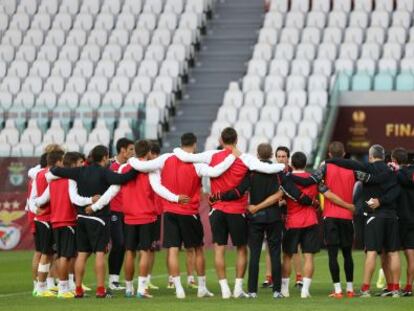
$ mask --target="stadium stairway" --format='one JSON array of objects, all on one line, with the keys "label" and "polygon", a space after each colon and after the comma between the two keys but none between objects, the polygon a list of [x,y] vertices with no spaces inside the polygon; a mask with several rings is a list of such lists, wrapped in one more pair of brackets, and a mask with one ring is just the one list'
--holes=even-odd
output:
[{"label": "stadium stairway", "polygon": [[186,132],[194,132],[198,137],[198,145],[201,150],[209,133],[211,125],[216,117],[218,109],[222,103],[223,95],[228,86],[229,82],[241,79],[246,71],[246,65],[252,54],[252,49],[257,40],[257,33],[263,23],[263,2],[247,0],[219,0],[216,5],[213,19],[209,21],[207,35],[203,39],[194,67],[190,72],[189,83],[184,91],[183,98],[177,109],[176,115],[171,124],[170,131],[166,133],[163,139],[163,150],[167,152],[179,144],[180,136]]}]

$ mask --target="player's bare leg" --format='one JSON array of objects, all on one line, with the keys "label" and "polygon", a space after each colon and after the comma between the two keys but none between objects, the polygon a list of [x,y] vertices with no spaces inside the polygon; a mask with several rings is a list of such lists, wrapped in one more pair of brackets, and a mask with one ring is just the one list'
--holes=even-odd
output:
[{"label": "player's bare leg", "polygon": [[216,242],[214,245],[214,256],[216,272],[219,282],[221,288],[222,296],[223,299],[227,299],[231,297],[231,292],[228,283],[226,275],[225,254],[225,246],[223,245],[218,245]]},{"label": "player's bare leg", "polygon": [[243,298],[247,297],[247,295],[243,290],[243,281],[247,266],[247,246],[243,245],[244,246],[238,246],[237,248],[236,269],[236,278],[235,282],[234,293],[233,294],[235,298]]},{"label": "player's bare leg", "polygon": [[152,298],[152,296],[147,293],[148,283],[148,276],[150,264],[151,256],[151,251],[147,250],[149,251],[140,251],[139,270],[138,284],[137,297],[142,298]]},{"label": "player's bare leg", "polygon": [[54,296],[48,291],[46,279],[49,273],[52,260],[53,256],[51,255],[41,254],[40,260],[39,261],[37,279],[38,279],[37,288],[36,293],[37,291],[37,296]]},{"label": "player's bare leg", "polygon": [[41,256],[41,253],[36,251],[35,251],[32,258],[32,270],[33,288],[33,296],[35,296],[37,291],[37,284],[38,278],[37,280],[38,272],[38,268]]},{"label": "player's bare leg", "polygon": [[172,277],[172,280],[174,284],[174,286],[176,290],[176,294],[177,298],[181,299],[185,298],[185,292],[182,286],[180,275],[179,254],[179,248],[177,247],[170,247],[172,248],[168,248],[167,256],[169,272]]},{"label": "player's bare leg", "polygon": [[201,246],[202,247],[197,247],[194,249],[195,257],[195,266],[197,273],[198,277],[198,281],[197,296],[200,298],[206,297],[210,297],[215,296],[210,292],[208,290],[206,284],[205,263],[205,259],[203,247]]},{"label": "player's bare leg", "polygon": [[105,291],[105,282],[106,266],[105,253],[103,252],[96,252],[95,259],[95,271],[97,283],[97,290],[96,292],[97,296],[104,296],[106,292]]},{"label": "player's bare leg", "polygon": [[195,249],[193,248],[187,248],[186,251],[186,260],[187,280],[187,286],[190,288],[197,288],[197,286],[194,277],[194,273],[196,262],[196,256]]},{"label": "player's bare leg", "polygon": [[301,287],[303,284],[303,280],[302,261],[302,252],[300,246],[298,248],[298,253],[293,255],[293,263],[295,274],[295,286],[297,287]]},{"label": "player's bare leg", "polygon": [[289,297],[289,284],[291,271],[292,265],[292,255],[287,254],[283,252],[282,271],[282,283],[281,292],[284,297]]},{"label": "player's bare leg", "polygon": [[134,296],[134,292],[133,281],[135,269],[135,264],[136,252],[134,251],[126,250],[125,254],[124,269],[126,288],[125,297],[132,297]]},{"label": "player's bare leg", "polygon": [[387,261],[391,279],[392,285],[392,296],[396,298],[400,296],[399,293],[399,289],[400,291],[399,284],[401,271],[400,258],[399,253],[400,252],[396,251],[395,252],[391,252],[387,253],[388,260]]},{"label": "player's bare leg", "polygon": [[407,270],[406,281],[407,279],[406,285],[404,289],[404,296],[411,296],[412,294],[412,285],[414,278],[414,249],[408,249],[406,250],[405,251],[405,255],[407,263]]},{"label": "player's bare leg", "polygon": [[361,290],[361,296],[364,297],[370,297],[369,288],[370,290],[370,285],[372,278],[373,275],[375,271],[376,263],[377,252],[375,251],[367,251],[366,254],[364,267],[363,278],[363,282]]},{"label": "player's bare leg", "polygon": [[303,285],[301,291],[301,296],[302,298],[306,298],[310,297],[309,289],[310,287],[314,271],[314,255],[310,253],[304,253],[303,255],[304,259],[303,276]]},{"label": "player's bare leg", "polygon": [[83,297],[84,292],[83,291],[82,284],[85,272],[85,268],[87,260],[90,254],[85,252],[78,252],[77,258],[76,258],[74,270],[75,270],[75,276],[76,292],[76,296],[79,297]]}]

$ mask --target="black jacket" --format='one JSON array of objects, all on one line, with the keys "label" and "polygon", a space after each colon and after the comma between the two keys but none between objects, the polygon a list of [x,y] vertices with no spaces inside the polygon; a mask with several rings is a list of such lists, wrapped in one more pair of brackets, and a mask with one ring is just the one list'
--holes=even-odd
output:
[{"label": "black jacket", "polygon": [[[72,179],[77,182],[78,190],[79,195],[86,197],[91,197],[95,195],[102,195],[108,189],[110,185],[121,185],[131,180],[136,177],[138,171],[132,170],[124,174],[119,174],[112,171],[97,164],[92,164],[88,166],[72,168],[55,167],[50,170],[52,174],[60,177]],[[110,215],[109,204],[102,209],[90,216],[104,217]],[[82,214],[85,215],[84,208],[86,207],[76,206],[78,214]]]},{"label": "black jacket", "polygon": [[[355,161],[344,159],[332,159],[325,161],[328,163],[333,163],[346,168],[368,172],[370,177],[364,182],[361,197],[363,210],[366,215],[384,218],[393,218],[397,217],[397,200],[400,193],[400,187],[395,173],[389,168],[385,162],[381,161],[370,163],[365,165]],[[376,210],[372,209],[365,203],[372,198],[375,198],[379,199],[380,205]]]},{"label": "black jacket", "polygon": [[414,225],[414,165],[410,165],[408,166],[404,166],[399,170],[397,172],[397,178],[400,185],[401,189],[400,195],[397,202],[397,213],[400,222]]},{"label": "black jacket", "polygon": [[[302,193],[294,184],[290,178],[282,172],[275,174],[265,174],[252,171],[247,173],[245,177],[239,185],[234,189],[220,195],[220,199],[224,201],[231,201],[240,198],[247,191],[249,191],[250,197],[250,204],[256,205],[260,203],[270,196],[276,193],[281,188],[289,196],[299,201],[305,205],[312,205],[312,199]],[[281,220],[281,209],[276,201],[275,204],[257,212],[253,215],[248,213],[248,220],[258,223],[269,223]],[[262,161],[265,162],[272,163],[269,161]]]}]

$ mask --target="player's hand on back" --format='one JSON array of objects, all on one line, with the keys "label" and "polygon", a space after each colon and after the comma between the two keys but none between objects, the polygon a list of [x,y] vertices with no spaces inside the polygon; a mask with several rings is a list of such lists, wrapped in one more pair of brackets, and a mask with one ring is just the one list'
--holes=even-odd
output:
[{"label": "player's hand on back", "polygon": [[191,198],[185,195],[179,195],[178,202],[178,203],[182,204],[186,204],[189,203],[190,199]]},{"label": "player's hand on back", "polygon": [[94,195],[92,198],[92,203],[96,203],[100,198],[102,196],[98,195]]},{"label": "player's hand on back", "polygon": [[258,210],[256,205],[250,205],[247,207],[248,211],[252,214],[255,214]]},{"label": "player's hand on back", "polygon": [[85,209],[85,213],[89,215],[93,214],[94,211],[93,210],[91,206],[92,205],[87,206]]}]

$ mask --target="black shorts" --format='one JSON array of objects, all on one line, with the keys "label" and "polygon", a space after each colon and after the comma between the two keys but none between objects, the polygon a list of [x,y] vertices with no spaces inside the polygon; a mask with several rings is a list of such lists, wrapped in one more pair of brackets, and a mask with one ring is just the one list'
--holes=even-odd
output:
[{"label": "black shorts", "polygon": [[204,233],[202,224],[199,215],[181,215],[173,213],[168,212],[164,214],[163,241],[163,247],[167,248],[176,247],[180,248],[183,244],[185,248],[191,248],[203,246]]},{"label": "black shorts", "polygon": [[36,231],[35,238],[35,247],[36,251],[42,253],[40,254],[50,255],[54,254],[54,246],[53,233],[52,228],[50,222],[36,221],[35,222],[35,227]]},{"label": "black shorts", "polygon": [[414,224],[411,224],[399,222],[399,230],[400,236],[401,248],[405,250],[408,249],[414,249]]},{"label": "black shorts", "polygon": [[323,219],[323,223],[324,239],[325,245],[330,246],[337,246],[341,248],[345,248],[352,247],[354,238],[354,232],[353,221],[344,219],[332,218],[327,217]]},{"label": "black shorts", "polygon": [[94,253],[99,252],[107,252],[110,239],[110,232],[109,217],[105,218],[101,217],[96,217],[90,218],[78,217],[78,223],[76,233],[76,243],[78,252]]},{"label": "black shorts", "polygon": [[155,239],[155,221],[154,223],[135,225],[131,225],[125,224],[125,246],[126,250],[133,251],[141,250],[146,251],[150,250]]},{"label": "black shorts", "polygon": [[400,250],[399,228],[397,219],[387,218],[380,218],[373,216],[369,217],[369,216],[365,219],[364,234],[364,242],[366,251],[375,251],[379,253],[383,251],[388,252],[392,252]]},{"label": "black shorts", "polygon": [[303,253],[309,253],[314,254],[319,252],[321,244],[318,225],[313,225],[313,226],[302,228],[293,228],[287,229],[285,234],[283,238],[282,244],[283,252],[290,255],[298,253],[298,247],[300,246]]},{"label": "black shorts", "polygon": [[76,237],[75,226],[66,226],[64,227],[60,227],[53,230],[53,235],[56,246],[56,251],[58,259],[59,257],[71,258],[76,257]]},{"label": "black shorts", "polygon": [[213,239],[213,243],[220,245],[227,245],[229,234],[232,241],[233,246],[243,246],[247,245],[248,235],[248,229],[247,220],[245,214],[229,214],[218,210],[212,209],[209,216],[210,220],[211,227]]},{"label": "black shorts", "polygon": [[162,216],[160,215],[158,215],[155,223],[154,230],[154,239],[155,241],[159,241],[161,238],[161,230]]}]

